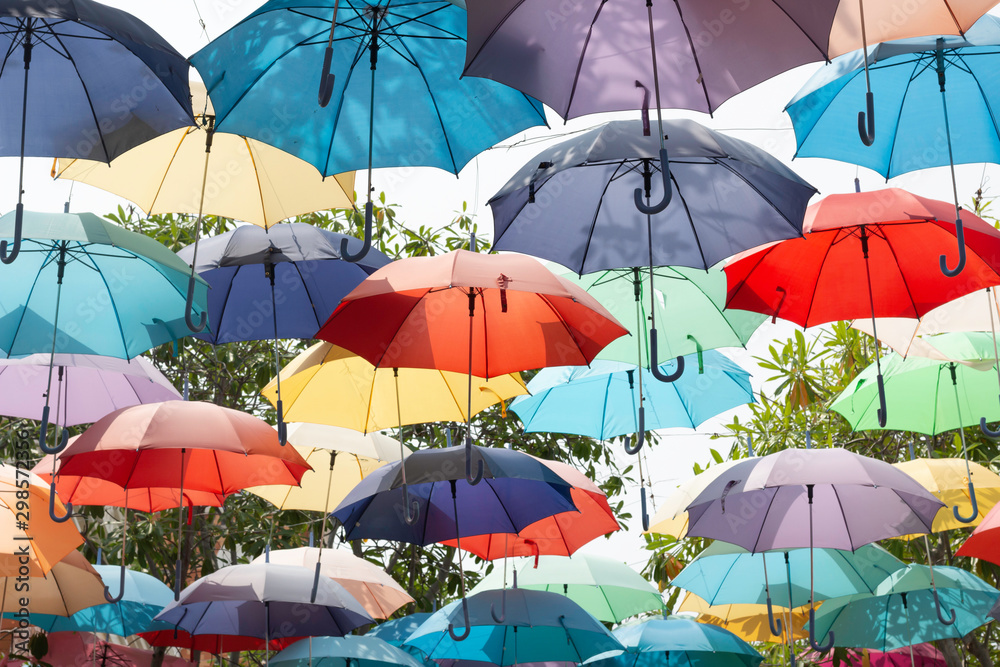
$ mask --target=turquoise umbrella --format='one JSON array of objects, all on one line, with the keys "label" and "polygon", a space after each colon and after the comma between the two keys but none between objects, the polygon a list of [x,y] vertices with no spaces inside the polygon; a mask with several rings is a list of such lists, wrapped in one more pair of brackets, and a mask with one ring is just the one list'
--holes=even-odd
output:
[{"label": "turquoise umbrella", "polygon": [[426,663],[383,640],[369,635],[362,636],[327,637],[327,636],[303,639],[292,644],[269,659],[268,664],[277,667],[426,667]]},{"label": "turquoise umbrella", "polygon": [[[874,595],[862,594],[828,600],[822,604],[816,614],[816,632],[820,637],[833,630],[839,646],[876,649],[886,651],[937,639],[962,637],[989,621],[987,615],[1000,592],[966,570],[954,567],[942,566],[931,569],[926,566],[911,564],[895,572],[876,588]],[[945,625],[935,604],[936,599],[954,614],[954,622]]]},{"label": "turquoise umbrella", "polygon": [[601,657],[587,664],[593,667],[758,667],[764,658],[754,648],[728,630],[712,625],[675,617],[653,619],[620,627],[613,632],[626,648],[626,652],[614,657]]}]

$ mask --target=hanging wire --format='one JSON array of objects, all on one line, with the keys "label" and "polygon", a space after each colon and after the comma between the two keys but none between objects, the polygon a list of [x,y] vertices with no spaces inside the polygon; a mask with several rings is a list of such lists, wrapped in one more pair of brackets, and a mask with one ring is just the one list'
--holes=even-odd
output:
[{"label": "hanging wire", "polygon": [[206,24],[203,18],[197,3],[197,0],[192,0],[192,3],[195,9],[198,19],[198,23],[202,30],[207,42],[211,42],[211,38],[207,30]]}]

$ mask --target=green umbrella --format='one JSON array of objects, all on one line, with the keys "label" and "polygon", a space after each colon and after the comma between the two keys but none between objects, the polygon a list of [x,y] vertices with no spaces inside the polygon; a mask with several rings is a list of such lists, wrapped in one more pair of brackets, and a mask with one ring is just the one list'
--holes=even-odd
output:
[{"label": "green umbrella", "polygon": [[[516,587],[558,593],[568,597],[600,621],[620,623],[623,619],[648,611],[663,611],[664,605],[659,590],[623,562],[597,556],[577,554],[570,557],[560,556],[544,556],[512,560]],[[506,571],[496,568],[473,589],[471,594],[487,590],[504,588]]]}]

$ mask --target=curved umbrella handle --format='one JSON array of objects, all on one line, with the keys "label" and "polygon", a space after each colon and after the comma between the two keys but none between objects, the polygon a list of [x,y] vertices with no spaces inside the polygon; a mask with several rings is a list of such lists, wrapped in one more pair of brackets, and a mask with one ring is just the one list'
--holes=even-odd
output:
[{"label": "curved umbrella handle", "polygon": [[325,50],[318,95],[318,103],[321,108],[325,108],[328,104],[331,98],[334,86],[335,79],[335,75],[330,72],[332,62],[333,52],[332,46],[327,46]]},{"label": "curved umbrella handle", "polygon": [[638,409],[638,431],[636,434],[636,438],[635,445],[631,446],[626,442],[624,448],[627,454],[632,455],[636,455],[642,448],[644,444],[645,431],[644,406],[640,406]]},{"label": "curved umbrella handle", "polygon": [[124,562],[122,562],[120,570],[120,581],[119,590],[116,596],[111,596],[108,586],[104,585],[104,596],[108,603],[117,603],[122,599],[124,595],[126,570]]},{"label": "curved umbrella handle", "polygon": [[19,253],[22,239],[23,217],[23,213],[24,209],[23,204],[19,202],[16,206],[14,233],[14,237],[10,249],[10,253],[8,256],[8,243],[6,240],[0,241],[0,260],[5,264],[10,264],[15,260]]},{"label": "curved umbrella handle", "polygon": [[964,238],[964,231],[963,224],[960,217],[956,217],[956,235],[959,257],[958,263],[955,269],[948,268],[947,263],[947,258],[943,254],[939,256],[939,264],[941,272],[948,277],[955,277],[964,269],[966,262],[966,252]]},{"label": "curved umbrella handle", "polygon": [[696,350],[698,365],[698,375],[704,374],[703,348],[699,341],[692,335],[688,334],[687,339],[691,340],[696,346]]},{"label": "curved umbrella handle", "polygon": [[[503,624],[506,616],[506,588],[502,591],[501,610],[499,615],[496,613],[495,604],[491,603],[491,607],[490,611],[492,617],[497,624]],[[468,626],[468,621],[465,622]]]},{"label": "curved umbrella handle", "polygon": [[666,148],[660,148],[659,155],[663,185],[664,189],[663,199],[658,203],[648,207],[643,201],[643,188],[638,187],[634,189],[634,203],[638,211],[648,215],[660,213],[667,207],[671,200],[672,196],[672,190],[670,182],[669,164],[667,152]]},{"label": "curved umbrella handle", "polygon": [[685,365],[685,360],[683,356],[676,357],[677,367],[676,371],[668,375],[659,370],[658,363],[658,344],[656,334],[656,329],[650,329],[650,368],[651,372],[656,379],[662,382],[673,382],[680,378],[684,371]]},{"label": "curved umbrella handle", "polygon": [[777,636],[781,636],[783,632],[783,624],[781,618],[775,618],[773,612],[771,597],[767,595],[766,602],[768,617],[769,628],[772,635]]},{"label": "curved umbrella handle", "polygon": [[315,601],[318,589],[318,583],[320,579],[321,573],[321,568],[322,564],[318,557],[315,569],[314,578],[310,599],[310,603],[315,603]]},{"label": "curved umbrella handle", "polygon": [[884,428],[887,422],[887,409],[883,377],[880,372],[877,376],[877,384],[880,407],[877,411],[877,417],[879,425]]},{"label": "curved umbrella handle", "polygon": [[860,139],[865,146],[871,146],[875,139],[875,130],[874,107],[873,93],[869,90],[866,94],[866,111],[858,112],[858,130]]},{"label": "curved umbrella handle", "polygon": [[[407,483],[402,485],[404,517],[406,524],[413,526],[417,522],[419,515],[419,501],[413,500],[411,504]],[[481,461],[479,465],[483,465]],[[480,477],[482,471],[480,469]],[[411,512],[411,505],[412,507],[412,515]]]},{"label": "curved umbrella handle", "polygon": [[834,646],[835,636],[832,630],[829,634],[829,642],[824,645],[817,643],[815,635],[815,610],[812,606],[809,611],[809,642],[814,651],[822,653],[827,651]]},{"label": "curved umbrella handle", "polygon": [[189,283],[187,292],[185,312],[185,323],[192,333],[198,333],[202,331],[206,328],[207,320],[207,314],[204,312],[200,313],[200,317],[196,323],[193,317],[194,296],[196,281],[193,271],[189,279]]},{"label": "curved umbrella handle", "polygon": [[46,443],[46,439],[49,422],[49,418],[50,406],[47,405],[43,407],[39,439],[39,448],[46,454],[56,455],[63,451],[67,445],[69,436],[68,430],[64,428],[61,435],[59,444],[54,447],[48,447]]},{"label": "curved umbrella handle", "polygon": [[467,598],[462,597],[462,607],[464,618],[465,628],[463,633],[459,634],[455,634],[453,622],[448,624],[448,633],[454,641],[463,641],[469,636],[471,629],[470,619],[467,602]]},{"label": "curved umbrella handle", "polygon": [[1000,438],[1000,429],[995,431],[991,429],[987,426],[987,422],[986,417],[981,417],[980,422],[980,427],[983,434],[988,437],[993,438]]},{"label": "curved umbrella handle", "polygon": [[[952,507],[954,516],[960,522],[968,524],[973,523],[978,516],[979,510],[974,485],[971,479],[968,483],[968,489],[970,496],[971,506],[972,506],[970,515],[966,517],[961,514],[958,505]],[[946,625],[950,625],[950,623],[946,623]]]},{"label": "curved umbrella handle", "polygon": [[373,205],[369,200],[365,207],[365,220],[363,244],[359,253],[355,255],[351,254],[348,248],[348,241],[345,237],[341,239],[340,255],[342,259],[349,262],[356,263],[365,257],[371,248],[372,242],[372,229]]},{"label": "curved umbrella handle", "polygon": [[647,512],[646,493],[646,489],[644,485],[641,489],[641,517],[643,530],[647,532],[649,531],[649,516]]},{"label": "curved umbrella handle", "polygon": [[279,440],[279,444],[284,447],[287,443],[287,425],[283,418],[283,407],[282,402],[279,398],[276,402],[277,420],[277,429]]},{"label": "curved umbrella handle", "polygon": [[954,609],[949,610],[950,618],[946,618],[943,613],[937,590],[934,588],[932,592],[934,598],[937,614],[940,622],[944,625],[949,626],[954,624],[956,620],[956,613]]},{"label": "curved umbrella handle", "polygon": [[180,596],[181,588],[181,581],[182,561],[179,555],[175,561],[175,571],[174,594],[174,600],[178,601]]},{"label": "curved umbrella handle", "polygon": [[477,462],[477,471],[475,476],[472,475],[472,466],[471,464],[473,451],[472,449],[471,436],[466,436],[466,480],[471,485],[476,485],[482,480],[484,473],[484,461],[480,457]]},{"label": "curved umbrella handle", "polygon": [[56,496],[55,481],[55,477],[54,475],[50,485],[49,510],[50,518],[57,523],[63,523],[67,521],[72,517],[73,505],[69,503],[64,503],[66,510],[66,514],[62,516],[58,516],[56,513],[55,502]]}]

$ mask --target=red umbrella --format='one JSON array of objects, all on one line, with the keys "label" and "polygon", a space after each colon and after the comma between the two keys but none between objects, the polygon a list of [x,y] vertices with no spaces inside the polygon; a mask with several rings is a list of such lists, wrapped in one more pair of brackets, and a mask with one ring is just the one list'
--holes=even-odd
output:
[{"label": "red umbrella", "polygon": [[957,556],[979,558],[1000,565],[1000,504],[996,504],[988,513],[955,554]]},{"label": "red umbrella", "polygon": [[[263,650],[267,646],[268,650],[281,650],[302,638],[294,637],[271,638],[268,642],[263,638],[239,635],[228,635],[206,634],[192,635],[186,631],[172,628],[153,630],[137,634],[152,646],[161,646],[182,648],[220,655],[225,652],[232,652],[250,650]],[[158,626],[167,626],[171,624],[158,623]]]},{"label": "red umbrella", "polygon": [[[750,310],[789,320],[804,327],[863,317],[920,317],[934,307],[973,291],[1000,284],[1000,231],[966,211],[963,216],[968,257],[965,269],[955,277],[944,276],[938,267],[941,250],[956,242],[955,208],[952,204],[920,197],[900,189],[892,188],[871,192],[831,195],[807,208],[803,229],[804,238],[791,239],[739,255],[725,268],[728,283],[727,308]],[[880,421],[884,426],[885,408],[880,361],[876,355],[881,406]]]},{"label": "red umbrella", "polygon": [[[267,423],[251,415],[210,403],[182,401],[168,401],[134,406],[112,412],[91,426],[61,453],[59,474],[71,477],[96,477],[126,489],[176,488],[180,499],[190,490],[226,495],[250,486],[270,484],[297,485],[309,466],[293,448],[280,446],[277,432]],[[175,595],[179,593],[181,558],[178,550]],[[123,593],[125,540],[123,532],[122,581],[118,596]],[[179,520],[179,551],[184,521]],[[124,506],[132,504],[126,492]],[[105,597],[114,600],[105,588]]]}]

